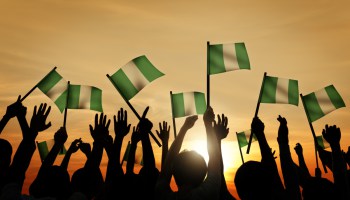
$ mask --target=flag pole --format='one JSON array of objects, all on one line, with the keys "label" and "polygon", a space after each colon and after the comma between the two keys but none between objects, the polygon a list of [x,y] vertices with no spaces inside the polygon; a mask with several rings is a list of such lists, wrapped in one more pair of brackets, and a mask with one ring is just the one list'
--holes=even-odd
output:
[{"label": "flag pole", "polygon": [[[140,116],[135,109],[130,103],[127,99],[125,99],[123,95],[121,95],[129,107],[140,121],[141,119],[141,117]],[[161,147],[162,146],[158,140],[151,131],[149,133],[155,142],[157,143],[158,147]],[[117,89],[120,94],[122,94],[117,86],[111,79],[112,78],[108,75],[110,74],[108,74],[106,75],[115,88]]]},{"label": "flag pole", "polygon": [[173,112],[174,113],[173,105],[172,92],[171,90],[170,93],[171,104],[172,114],[172,119],[173,123],[174,135],[174,139],[175,139],[177,135],[176,128],[176,122],[174,116]]},{"label": "flag pole", "polygon": [[238,144],[241,157],[242,161],[242,164],[246,163],[244,161],[244,160],[242,152],[239,141],[238,137],[238,133],[236,131],[236,135]]},{"label": "flag pole", "polygon": [[[256,109],[255,113],[254,118],[258,116],[258,115],[260,104],[262,93],[263,88],[266,76],[268,75],[266,74],[268,73],[264,72],[264,75],[262,83],[261,88],[259,95],[259,96]],[[245,153],[249,154],[251,144],[253,136],[253,132],[251,130],[251,133],[249,139],[247,150],[247,152]]]},{"label": "flag pole", "polygon": [[[312,122],[310,122],[309,115],[309,114],[305,106],[304,99],[303,101],[303,96],[301,93],[300,95],[304,109],[307,116],[307,117],[309,124],[312,134],[314,141],[315,149],[316,163],[317,169],[319,168],[318,159],[317,141],[316,135],[313,127]],[[324,163],[322,161],[321,159],[321,161],[323,166],[323,168],[326,174],[328,172],[326,167]]]},{"label": "flag pole", "polygon": [[36,88],[39,82],[40,83],[43,79],[47,77],[47,75],[51,73],[53,71],[57,69],[56,65],[42,80],[41,78],[41,81],[40,81],[30,90],[20,99],[20,103],[21,102],[33,92]]},{"label": "flag pole", "polygon": [[210,70],[209,66],[210,62],[210,48],[209,50],[210,46],[210,42],[208,41],[207,41],[207,75],[206,73],[207,79],[207,109],[210,105]]},{"label": "flag pole", "polygon": [[64,129],[66,126],[67,112],[68,103],[69,95],[69,91],[70,81],[68,81],[67,90],[66,107],[65,105],[64,116],[63,125]]}]

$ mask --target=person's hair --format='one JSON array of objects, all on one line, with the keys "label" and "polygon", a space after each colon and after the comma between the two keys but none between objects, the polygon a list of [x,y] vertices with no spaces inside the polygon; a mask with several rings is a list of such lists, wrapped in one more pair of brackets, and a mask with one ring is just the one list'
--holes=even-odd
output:
[{"label": "person's hair", "polygon": [[206,163],[204,159],[201,155],[194,151],[183,151],[177,155],[174,161],[172,166],[173,174],[177,186],[190,185],[196,187],[200,185],[203,181],[206,175],[207,171],[207,167]]},{"label": "person's hair", "polygon": [[256,161],[248,161],[239,167],[236,173],[234,181],[239,197],[243,200],[250,199],[271,199],[273,192],[273,184],[271,173],[271,171],[261,163]]},{"label": "person's hair", "polygon": [[49,166],[41,169],[40,170],[38,175],[34,181],[31,185],[29,189],[30,194],[35,197],[38,198],[49,197],[53,197],[59,199],[66,199],[71,194],[70,183],[70,178],[68,173],[65,169],[60,166]]},{"label": "person's hair", "polygon": [[336,194],[333,183],[327,179],[323,178],[311,177],[311,178],[307,180],[304,186],[302,191],[303,199],[307,200],[311,200],[315,199],[320,200],[326,199],[324,200],[333,199],[339,199],[337,198],[336,198]]},{"label": "person's hair", "polygon": [[5,170],[9,168],[11,162],[12,148],[11,144],[6,140],[2,139],[0,139],[0,170]]},{"label": "person's hair", "polygon": [[103,181],[103,177],[101,172],[99,168],[93,169],[81,168],[74,172],[74,173],[72,177],[71,182],[73,192],[80,192],[84,194],[87,198],[87,199],[91,199],[97,196],[102,191]]}]

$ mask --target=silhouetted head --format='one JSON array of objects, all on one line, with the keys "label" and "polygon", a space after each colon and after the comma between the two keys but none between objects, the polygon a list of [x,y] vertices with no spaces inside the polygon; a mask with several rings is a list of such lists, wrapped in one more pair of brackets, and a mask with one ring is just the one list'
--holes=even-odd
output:
[{"label": "silhouetted head", "polygon": [[315,200],[313,199],[321,200],[338,199],[337,197],[336,199],[336,194],[333,183],[327,179],[323,178],[311,177],[305,184],[303,188],[302,194],[304,198],[302,199],[307,200]]},{"label": "silhouetted head", "polygon": [[101,172],[99,169],[100,168],[92,169],[81,168],[74,172],[71,182],[73,192],[80,192],[86,195],[87,199],[91,199],[95,197],[101,192],[103,185],[103,178]]},{"label": "silhouetted head", "polygon": [[267,168],[261,163],[256,161],[248,161],[239,167],[236,173],[234,181],[239,197],[243,200],[258,199],[272,199],[273,191],[273,183],[272,178],[271,171]]},{"label": "silhouetted head", "polygon": [[29,189],[30,194],[35,197],[38,198],[49,197],[53,197],[59,199],[64,199],[68,197],[71,193],[70,186],[70,178],[68,172],[63,168],[59,166],[48,166],[50,167],[45,167],[41,169],[38,175],[34,181],[31,185]]},{"label": "silhouetted head", "polygon": [[6,140],[2,139],[0,139],[0,173],[6,173],[6,172],[9,167],[11,162],[12,148],[11,144]]},{"label": "silhouetted head", "polygon": [[183,151],[177,155],[173,163],[172,169],[174,178],[177,185],[179,187],[186,185],[196,187],[200,185],[203,181],[206,175],[207,171],[207,167],[206,163],[204,159],[201,155],[194,151]]}]

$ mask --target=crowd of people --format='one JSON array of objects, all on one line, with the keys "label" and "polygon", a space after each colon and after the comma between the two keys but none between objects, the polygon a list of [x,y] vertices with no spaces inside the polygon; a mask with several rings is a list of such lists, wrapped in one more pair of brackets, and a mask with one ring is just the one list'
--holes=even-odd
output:
[{"label": "crowd of people", "polygon": [[[221,141],[227,137],[229,131],[227,118],[224,114],[215,116],[213,109],[209,106],[203,116],[207,139],[207,149],[209,157],[208,165],[202,156],[195,151],[180,151],[186,134],[198,120],[198,116],[187,117],[177,136],[168,149],[170,126],[165,122],[159,123],[157,134],[162,143],[161,169],[157,169],[149,134],[154,124],[146,116],[148,107],[144,112],[137,126],[132,128],[128,122],[127,111],[121,108],[113,119],[114,129],[114,138],[109,132],[111,121],[105,114],[96,114],[94,124],[89,125],[94,144],[85,143],[80,139],[74,140],[71,144],[59,166],[53,164],[56,158],[68,137],[65,127],[61,127],[54,135],[54,145],[47,156],[43,161],[36,177],[29,187],[29,195],[21,194],[26,172],[36,149],[35,141],[38,133],[44,131],[52,125],[46,121],[52,107],[42,104],[34,107],[34,111],[29,124],[26,119],[26,108],[19,99],[8,107],[0,123],[0,134],[10,119],[17,118],[22,131],[22,140],[13,157],[11,142],[0,138],[0,200],[15,199],[47,199],[68,200],[79,199],[83,200],[92,199],[121,199],[194,200],[201,199],[216,200],[228,200],[236,198],[228,190],[224,174],[224,167],[221,150]],[[350,164],[350,150],[343,152],[340,147],[341,131],[337,126],[330,126],[326,125],[322,133],[324,138],[330,143],[331,151],[327,151],[319,147],[318,150],[322,161],[333,171],[334,183],[322,177],[318,168],[312,177],[304,160],[302,146],[298,143],[294,148],[298,158],[298,165],[292,160],[288,137],[288,127],[286,118],[278,116],[279,126],[277,139],[279,147],[279,157],[281,165],[283,180],[279,175],[274,155],[266,139],[264,132],[265,125],[257,116],[252,120],[251,128],[258,141],[261,153],[261,161],[247,161],[238,168],[234,180],[238,195],[240,199],[279,199],[283,200],[306,199],[337,199],[350,200],[349,172],[346,167]],[[68,170],[70,157],[80,149],[86,156],[85,166],[77,170],[70,176]],[[121,149],[124,137],[131,132],[131,145],[127,160],[125,172],[120,162]],[[142,143],[143,166],[137,175],[134,171],[135,155],[138,142]],[[100,167],[103,151],[107,152],[108,162],[105,176],[101,173]],[[174,192],[169,185],[173,176],[178,189]]]}]

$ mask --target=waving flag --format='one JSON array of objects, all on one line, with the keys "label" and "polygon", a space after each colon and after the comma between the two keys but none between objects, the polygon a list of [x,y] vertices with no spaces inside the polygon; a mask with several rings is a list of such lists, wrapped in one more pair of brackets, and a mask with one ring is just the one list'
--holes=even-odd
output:
[{"label": "waving flag", "polygon": [[43,78],[37,85],[37,87],[53,101],[57,106],[62,113],[66,106],[67,91],[68,83],[66,80],[63,79],[63,78],[56,70],[53,70]]},{"label": "waving flag", "polygon": [[184,92],[186,93],[182,93],[172,94],[171,97],[172,107],[173,117],[175,118],[187,116],[192,115],[204,114],[206,110],[206,104],[205,97],[204,93],[198,92]]},{"label": "waving flag", "polygon": [[324,139],[322,135],[318,136],[317,135],[316,139],[319,146],[323,149],[329,148],[330,146],[330,144]]},{"label": "waving flag", "polygon": [[141,56],[132,60],[125,65],[111,76],[110,75],[110,80],[116,88],[124,98],[125,100],[129,100],[132,98],[147,85],[156,79],[164,75],[164,74],[154,67],[152,63],[145,56]]},{"label": "waving flag", "polygon": [[297,106],[299,102],[299,98],[298,81],[296,80],[280,78],[270,76],[266,76],[263,83],[261,98],[260,102],[263,103],[275,103],[290,104],[295,105]]},{"label": "waving flag", "polygon": [[244,43],[232,43],[228,44],[218,44],[210,45],[209,48],[209,74],[211,75],[230,71],[244,69],[250,69],[250,64],[246,48]]},{"label": "waving flag", "polygon": [[345,107],[345,104],[342,98],[333,85],[329,85],[329,86],[315,92],[313,92],[309,94],[302,97],[304,104],[305,110],[307,111],[307,115],[310,122],[316,121],[317,120],[321,118],[327,114],[339,108],[344,107]]},{"label": "waving flag", "polygon": [[102,92],[103,91],[98,88],[90,86],[82,85],[69,85],[69,96],[67,108],[72,109],[88,109],[103,112],[102,105]]},{"label": "waving flag", "polygon": [[[240,148],[241,148],[248,145],[249,138],[251,133],[251,130],[246,130],[248,131],[244,131],[237,133],[237,140]],[[255,135],[253,135],[252,142],[257,141],[257,139]]]}]

